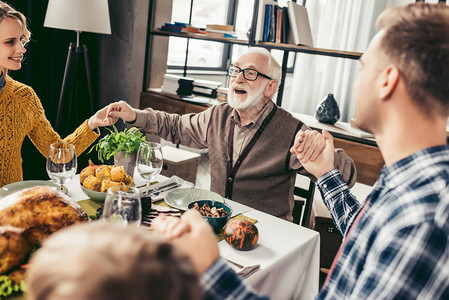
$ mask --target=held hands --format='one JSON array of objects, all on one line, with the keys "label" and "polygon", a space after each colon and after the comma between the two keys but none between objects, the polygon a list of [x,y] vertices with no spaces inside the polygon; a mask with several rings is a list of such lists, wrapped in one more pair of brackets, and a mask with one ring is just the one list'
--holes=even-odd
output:
[{"label": "held hands", "polygon": [[93,116],[88,119],[88,125],[91,130],[95,130],[97,127],[106,126],[111,126],[117,122],[118,118],[122,118],[126,122],[134,121],[136,118],[136,114],[132,107],[127,104],[127,103],[123,101],[112,103],[96,112]]},{"label": "held hands", "polygon": [[181,219],[173,217],[160,216],[153,220],[151,226],[155,231],[171,241],[174,245],[182,250],[191,260],[198,274],[202,274],[207,269],[219,258],[219,252],[217,243],[217,239],[211,227],[201,216],[197,211],[189,210],[183,214]]},{"label": "held hands", "polygon": [[323,150],[325,146],[325,140],[324,136],[315,130],[309,130],[303,131],[301,130],[296,134],[294,146],[290,149],[291,153],[296,154],[299,161],[304,162],[310,161],[314,161]]},{"label": "held hands", "polygon": [[88,127],[92,130],[94,130],[99,127],[113,125],[118,120],[107,116],[107,108],[109,107],[104,107],[96,112],[94,115],[89,118],[88,123]]},{"label": "held hands", "polygon": [[119,118],[120,118],[126,122],[132,122],[136,120],[136,113],[132,107],[124,101],[121,100],[121,101],[109,104],[107,107],[107,111],[106,113],[107,117],[117,120]]},{"label": "held hands", "polygon": [[[333,137],[329,132],[324,129],[321,135],[316,131],[305,130],[307,131],[299,131],[296,136],[294,145],[290,150],[291,154],[295,154],[306,170],[317,178],[319,178],[326,173],[335,168],[334,163],[334,152]],[[323,140],[325,144],[322,144]]]}]

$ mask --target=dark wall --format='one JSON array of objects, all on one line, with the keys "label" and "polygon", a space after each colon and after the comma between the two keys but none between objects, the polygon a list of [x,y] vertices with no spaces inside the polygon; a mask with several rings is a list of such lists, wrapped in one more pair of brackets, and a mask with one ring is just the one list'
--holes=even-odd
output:
[{"label": "dark wall", "polygon": [[99,71],[101,77],[100,88],[100,101],[103,106],[111,102],[117,101],[120,99],[126,99],[129,93],[130,79],[129,73],[132,56],[133,18],[133,1],[109,0],[110,12],[110,18],[115,21],[111,23],[111,27],[112,35],[104,35],[100,37],[99,57],[99,62],[102,67]]},{"label": "dark wall", "polygon": [[[76,42],[76,33],[72,31],[43,27],[48,0],[12,0],[6,2],[25,14],[29,22],[28,26],[32,34],[32,39],[28,45],[22,69],[8,73],[11,77],[32,87],[36,92],[42,103],[49,121],[55,127],[56,117],[68,50],[69,42]],[[81,32],[80,39],[80,44],[87,44],[94,100],[94,111],[114,101],[128,98],[131,77],[130,59],[133,47],[133,25],[135,0],[126,1],[116,0],[109,0],[112,35],[106,35]],[[70,111],[68,105],[72,94],[69,88],[63,100],[63,105],[61,122],[58,132],[63,138],[72,132],[78,125],[91,116],[90,105],[88,99],[84,60],[81,55],[79,63],[78,76],[78,98],[72,98],[72,106]],[[45,167],[46,158],[40,154],[28,138],[26,138],[22,150],[24,179],[48,179]],[[89,157],[97,162],[95,153],[88,154],[86,150],[78,159],[78,172],[86,165]],[[108,132],[105,129],[101,129],[102,135]]]}]

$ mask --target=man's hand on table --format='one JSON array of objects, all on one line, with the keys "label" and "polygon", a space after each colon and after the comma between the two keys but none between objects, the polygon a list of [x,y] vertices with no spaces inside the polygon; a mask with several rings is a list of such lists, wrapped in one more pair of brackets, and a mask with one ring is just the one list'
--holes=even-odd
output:
[{"label": "man's hand on table", "polygon": [[[320,178],[321,176],[335,168],[334,163],[335,156],[334,152],[333,137],[329,132],[323,129],[322,135],[316,131],[299,131],[296,136],[294,144],[290,150],[291,153],[296,155],[298,159],[306,170],[317,178]],[[325,144],[322,144],[323,140]]]},{"label": "man's hand on table", "polygon": [[201,216],[197,211],[189,210],[183,214],[181,219],[173,217],[160,216],[153,220],[151,227],[158,233],[170,240],[177,247],[186,253],[192,261],[198,274],[202,274],[206,270],[219,258],[219,252],[216,235],[214,233],[211,227]]}]

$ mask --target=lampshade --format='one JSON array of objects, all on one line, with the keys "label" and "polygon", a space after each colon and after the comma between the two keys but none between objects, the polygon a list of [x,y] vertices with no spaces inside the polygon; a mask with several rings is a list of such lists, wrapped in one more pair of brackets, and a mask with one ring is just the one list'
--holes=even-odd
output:
[{"label": "lampshade", "polygon": [[109,15],[108,0],[49,0],[44,25],[46,27],[70,30],[106,34],[111,34],[110,20]]}]

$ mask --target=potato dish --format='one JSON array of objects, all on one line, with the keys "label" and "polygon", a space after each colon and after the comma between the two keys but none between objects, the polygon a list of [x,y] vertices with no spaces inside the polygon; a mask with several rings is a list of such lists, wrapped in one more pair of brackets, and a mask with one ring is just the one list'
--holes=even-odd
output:
[{"label": "potato dish", "polygon": [[133,180],[132,176],[128,175],[125,171],[123,166],[107,165],[90,165],[83,169],[80,174],[80,182],[84,188],[94,191],[101,192],[107,192],[108,188],[115,186],[121,186],[123,191],[127,191],[129,186],[133,184]]}]

